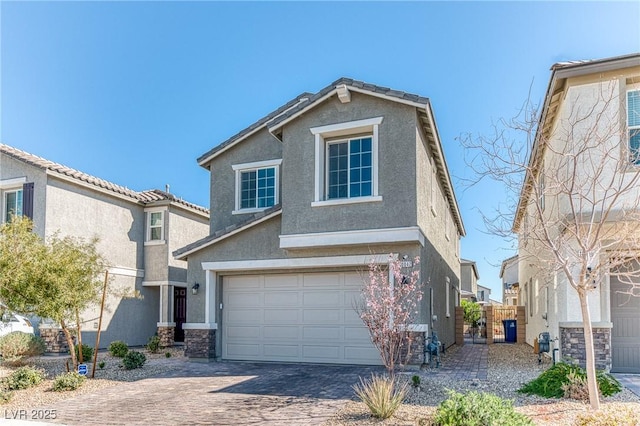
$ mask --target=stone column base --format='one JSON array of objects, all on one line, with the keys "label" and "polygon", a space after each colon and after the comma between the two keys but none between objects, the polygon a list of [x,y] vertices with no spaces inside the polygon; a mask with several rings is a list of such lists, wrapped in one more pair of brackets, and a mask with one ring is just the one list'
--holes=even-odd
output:
[{"label": "stone column base", "polygon": [[40,337],[44,340],[45,346],[45,352],[52,353],[69,353],[69,347],[65,335],[61,328],[57,327],[48,326],[42,327],[41,325],[40,330]]},{"label": "stone column base", "polygon": [[216,342],[216,329],[185,329],[185,355],[189,358],[211,359],[215,359],[216,355],[216,350],[215,346]]},{"label": "stone column base", "polygon": [[[581,367],[585,368],[586,360],[586,354],[583,327],[575,325],[565,326],[560,325],[560,345],[562,358],[577,361]],[[601,369],[606,371],[610,371],[612,365],[611,342],[611,327],[594,327],[592,328],[595,358],[595,365],[597,369]]]},{"label": "stone column base", "polygon": [[175,340],[174,341],[175,331],[175,326],[157,326],[157,333],[160,340],[160,347],[169,347],[174,346]]}]

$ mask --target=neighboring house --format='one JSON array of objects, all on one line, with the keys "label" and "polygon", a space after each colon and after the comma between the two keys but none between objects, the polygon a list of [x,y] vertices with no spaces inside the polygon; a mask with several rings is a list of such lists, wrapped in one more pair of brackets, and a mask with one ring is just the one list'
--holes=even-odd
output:
[{"label": "neighboring house", "polygon": [[477,301],[478,291],[478,283],[479,275],[476,262],[470,260],[462,259],[460,260],[461,286],[461,298],[476,302]]},{"label": "neighboring house", "polygon": [[490,304],[490,301],[491,289],[487,287],[478,284],[477,289],[477,302],[481,304]]},{"label": "neighboring house", "polygon": [[[111,287],[132,296],[137,290],[142,298],[124,298],[113,295],[109,297],[102,327],[101,346],[107,346],[111,341],[122,340],[131,345],[143,345],[157,331],[167,345],[183,339],[181,325],[185,320],[187,281],[186,262],[174,259],[170,254],[173,250],[207,234],[209,215],[207,209],[182,200],[167,192],[156,190],[139,192],[120,186],[0,143],[0,223],[10,220],[11,215],[23,215],[33,219],[35,232],[44,238],[54,233],[88,239],[98,237],[98,250],[106,259],[110,267]],[[98,311],[94,310],[83,314],[83,341],[93,346],[98,322]],[[64,349],[57,346],[58,329],[41,323],[41,335],[48,340],[49,349]]]},{"label": "neighboring house", "polygon": [[[639,162],[629,154],[640,146],[640,54],[634,54],[601,60],[560,63],[553,66],[533,150],[532,163],[537,176],[531,174],[530,179],[537,179],[536,185],[545,186],[539,171],[554,153],[546,147],[564,143],[559,134],[569,128],[569,121],[574,111],[599,111],[588,116],[581,124],[583,129],[598,128],[598,132],[589,133],[590,138],[606,132],[612,122],[616,132],[606,140],[599,139],[598,146],[608,149],[608,164],[603,174],[598,176],[605,187],[622,173],[635,171]],[[584,340],[581,310],[577,293],[567,282],[566,276],[561,272],[544,276],[535,273],[544,269],[539,260],[546,253],[530,253],[540,248],[527,245],[527,224],[533,213],[527,198],[532,191],[523,191],[514,226],[519,235],[519,277],[521,300],[527,311],[527,340],[530,345],[540,332],[549,332],[557,342],[562,357],[569,357],[584,362]],[[640,297],[627,297],[617,292],[629,288],[611,273],[596,282],[588,298],[593,330],[596,367],[614,371],[640,373]],[[543,213],[557,217],[581,218],[582,211],[568,210],[565,200],[549,198],[536,205],[551,206]],[[618,216],[612,215],[611,229],[615,229]]]},{"label": "neighboring house", "polygon": [[211,172],[211,235],[173,253],[179,259],[188,260],[188,282],[200,284],[200,293],[188,296],[189,312],[186,327],[186,353],[190,358],[340,363],[380,364],[380,358],[354,308],[369,261],[386,264],[390,253],[399,258],[421,256],[419,268],[426,295],[419,304],[419,323],[412,326],[415,332],[430,332],[433,326],[447,346],[454,343],[455,308],[460,275],[459,240],[465,233],[429,100],[419,96],[344,78],[315,93],[301,95],[201,156],[197,162]]},{"label": "neighboring house", "polygon": [[502,303],[506,306],[519,306],[519,299],[518,262],[518,254],[506,259],[502,263],[499,276],[502,281],[502,293],[503,291]]}]

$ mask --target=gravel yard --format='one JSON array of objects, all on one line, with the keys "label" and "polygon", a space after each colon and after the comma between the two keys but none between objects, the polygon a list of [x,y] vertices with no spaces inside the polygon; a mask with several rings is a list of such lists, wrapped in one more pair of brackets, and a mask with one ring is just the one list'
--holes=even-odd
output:
[{"label": "gravel yard", "polygon": [[[57,392],[52,391],[53,379],[58,375],[66,372],[65,361],[70,358],[66,356],[43,356],[30,359],[27,364],[44,370],[46,374],[46,380],[35,387],[23,390],[14,391],[13,398],[7,403],[1,405],[3,410],[20,409],[32,409],[37,407],[48,406],[65,399],[92,392],[124,382],[136,381],[175,369],[185,360],[183,348],[173,348],[161,349],[158,353],[153,354],[141,348],[132,348],[132,350],[143,352],[148,359],[142,368],[126,370],[122,367],[121,358],[112,357],[107,351],[101,351],[98,355],[98,364],[103,360],[105,364],[103,370],[96,366],[95,379],[87,379],[83,385],[75,391]],[[0,365],[0,378],[9,375],[15,368]],[[89,362],[88,369],[90,375],[92,366]],[[170,358],[165,357],[167,352],[171,354]]]},{"label": "gravel yard", "polygon": [[[578,401],[549,399],[523,395],[516,392],[521,385],[537,377],[542,371],[550,366],[548,358],[540,367],[532,348],[528,345],[497,344],[489,346],[489,357],[488,380],[484,381],[477,380],[463,381],[440,377],[430,377],[430,371],[409,371],[404,374],[409,381],[414,374],[420,376],[421,384],[418,389],[411,387],[407,400],[393,417],[385,421],[373,419],[365,405],[354,401],[350,402],[325,424],[329,426],[348,425],[428,425],[439,403],[447,398],[447,389],[459,391],[473,390],[492,393],[504,398],[514,400],[517,411],[526,414],[538,425],[571,425],[578,414],[588,412],[589,408],[587,404]],[[628,390],[623,391],[611,397],[602,399],[602,407],[606,410],[616,410],[624,406],[636,411],[640,410],[640,398]],[[448,357],[452,357],[457,348],[453,347],[442,361],[445,366]]]}]

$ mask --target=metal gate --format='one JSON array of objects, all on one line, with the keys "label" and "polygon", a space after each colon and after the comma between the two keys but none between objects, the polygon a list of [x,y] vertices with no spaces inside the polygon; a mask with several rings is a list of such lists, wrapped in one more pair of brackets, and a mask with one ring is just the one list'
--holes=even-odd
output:
[{"label": "metal gate", "polygon": [[464,337],[465,343],[480,344],[487,344],[487,330],[486,326],[487,322],[486,310],[483,308],[481,311],[481,315],[479,319],[475,322],[469,323],[465,323]]},{"label": "metal gate", "polygon": [[517,309],[516,305],[511,307],[494,307],[493,314],[493,339],[494,343],[515,343],[517,339]]}]

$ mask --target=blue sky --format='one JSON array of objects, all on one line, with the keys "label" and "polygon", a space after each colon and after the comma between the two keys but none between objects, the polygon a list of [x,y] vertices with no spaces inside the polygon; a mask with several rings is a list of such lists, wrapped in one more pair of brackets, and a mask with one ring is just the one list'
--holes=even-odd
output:
[{"label": "blue sky", "polygon": [[315,92],[343,76],[430,97],[468,235],[461,241],[462,257],[477,260],[482,284],[494,288],[493,298],[500,299],[497,263],[514,253],[509,243],[485,234],[478,208],[489,213],[502,199],[502,189],[488,184],[465,192],[458,178],[465,176],[464,152],[455,138],[464,133],[489,133],[493,120],[514,116],[531,88],[533,100],[542,100],[552,65],[556,61],[603,58],[640,51],[640,2],[406,2],[398,3],[376,2],[22,2],[0,1],[0,138],[2,142],[136,190],[170,187],[172,192],[192,202],[208,206],[208,173],[194,162],[197,157],[302,92]]}]

